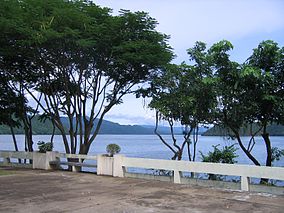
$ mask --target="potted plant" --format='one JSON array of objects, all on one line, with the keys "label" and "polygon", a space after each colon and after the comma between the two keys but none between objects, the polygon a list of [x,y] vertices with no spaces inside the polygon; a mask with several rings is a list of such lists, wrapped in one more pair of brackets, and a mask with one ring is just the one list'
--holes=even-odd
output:
[{"label": "potted plant", "polygon": [[40,153],[45,153],[49,151],[52,151],[53,149],[53,144],[54,143],[50,142],[45,143],[44,141],[40,141],[37,143],[38,147]]},{"label": "potted plant", "polygon": [[109,157],[113,157],[113,155],[119,153],[121,150],[120,146],[116,144],[108,144],[106,148],[107,154],[108,152]]}]

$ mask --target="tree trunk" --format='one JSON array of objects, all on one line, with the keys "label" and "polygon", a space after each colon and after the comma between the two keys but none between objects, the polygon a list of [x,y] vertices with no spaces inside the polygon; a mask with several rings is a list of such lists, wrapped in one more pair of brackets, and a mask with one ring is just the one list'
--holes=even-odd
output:
[{"label": "tree trunk", "polygon": [[239,145],[248,158],[256,165],[259,166],[261,165],[255,157],[247,150],[243,144],[239,134],[238,133],[238,132],[232,129],[232,131],[233,131],[235,135]]},{"label": "tree trunk", "polygon": [[266,166],[272,167],[270,166],[272,166],[272,151],[271,144],[270,140],[269,135],[268,133],[264,133],[266,134],[262,134],[262,136],[265,142],[267,155],[266,162]]},{"label": "tree trunk", "polygon": [[27,114],[26,113],[25,111],[23,114],[23,119],[22,119],[23,121],[25,134],[27,149],[28,150],[26,151],[33,152],[33,147],[32,130],[32,126],[31,121]]},{"label": "tree trunk", "polygon": [[178,151],[178,155],[177,159],[178,161],[182,160],[182,151],[180,151],[182,150]]},{"label": "tree trunk", "polygon": [[52,141],[50,141],[53,147],[53,141],[55,133],[56,128],[55,127],[54,121],[52,120],[53,129],[52,132],[51,139],[50,140]]},{"label": "tree trunk", "polygon": [[84,142],[86,143],[81,144],[79,152],[79,154],[88,154],[90,147],[91,143],[87,142],[88,143]]},{"label": "tree trunk", "polygon": [[[12,126],[10,126],[10,129],[13,140],[15,151],[19,152],[17,151],[19,151],[16,138],[15,135],[14,130]],[[21,163],[21,159],[18,159],[18,163],[22,164]]]},{"label": "tree trunk", "polygon": [[30,128],[25,126],[24,128],[25,130],[25,134],[27,149],[28,152],[32,152],[33,150],[33,145],[32,136],[30,134],[31,131],[28,129]]},{"label": "tree trunk", "polygon": [[[25,151],[32,152],[33,152],[33,146],[32,135],[29,133],[33,132],[30,130],[30,127],[32,126],[24,124],[25,136]],[[34,163],[33,162],[33,160],[29,160],[30,164]]]},{"label": "tree trunk", "polygon": [[187,148],[188,156],[188,160],[191,161],[191,156],[190,147],[190,143],[191,142],[187,141]]},{"label": "tree trunk", "polygon": [[[266,147],[267,156],[266,161],[266,166],[267,166],[271,167],[272,165],[272,151],[271,144],[269,136],[269,134],[265,132],[265,133],[262,134],[262,136],[264,140]],[[262,178],[261,181],[261,183],[267,184],[269,180],[270,179],[264,178]]]}]

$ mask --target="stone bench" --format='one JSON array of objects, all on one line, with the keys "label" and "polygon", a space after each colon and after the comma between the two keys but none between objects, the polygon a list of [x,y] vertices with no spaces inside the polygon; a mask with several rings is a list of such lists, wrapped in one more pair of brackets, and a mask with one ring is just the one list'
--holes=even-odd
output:
[{"label": "stone bench", "polygon": [[97,168],[97,164],[85,163],[82,161],[87,159],[91,160],[95,160],[97,159],[96,156],[91,156],[76,154],[66,154],[60,153],[59,156],[61,158],[71,159],[75,159],[79,161],[78,162],[70,161],[62,161],[59,159],[60,160],[50,161],[49,160],[49,164],[52,165],[53,165],[59,168],[62,164],[63,165],[71,166],[73,172],[77,172],[81,171],[82,167],[90,167]]}]

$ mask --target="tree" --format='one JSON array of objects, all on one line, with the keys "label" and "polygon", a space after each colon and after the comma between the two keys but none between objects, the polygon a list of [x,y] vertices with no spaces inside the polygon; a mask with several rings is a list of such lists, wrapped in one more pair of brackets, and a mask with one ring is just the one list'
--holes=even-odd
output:
[{"label": "tree", "polygon": [[[157,76],[155,76],[152,82],[152,87],[145,91],[152,99],[149,105],[151,108],[156,110],[156,125],[155,132],[165,146],[166,145],[173,153],[172,159],[181,160],[185,147],[187,146],[188,159],[195,162],[198,137],[198,131],[199,125],[207,123],[210,119],[215,103],[215,94],[213,89],[214,81],[210,72],[210,65],[206,50],[206,45],[201,42],[197,42],[195,46],[187,51],[190,57],[195,63],[194,65],[187,65],[184,63],[180,65],[170,65]],[[172,144],[164,139],[158,132],[158,125],[160,119],[167,121],[171,130]],[[183,125],[184,129],[183,133],[184,137],[183,141],[179,144],[174,134],[173,127],[175,123]],[[191,141],[191,135],[193,135],[193,140]]]},{"label": "tree", "polygon": [[[2,32],[0,36],[0,67],[2,86],[3,91],[2,92],[1,102],[7,106],[4,108],[10,112],[2,112],[1,115],[5,115],[6,122],[2,123],[10,126],[11,131],[16,150],[18,150],[15,139],[13,129],[15,126],[15,119],[21,120],[25,130],[26,146],[28,151],[33,151],[32,131],[31,126],[31,120],[29,113],[33,111],[32,108],[27,106],[27,101],[23,87],[24,79],[31,81],[27,74],[29,70],[33,65],[29,59],[33,58],[31,54],[30,48],[27,44],[27,40],[29,39],[30,35],[29,31],[24,21],[23,13],[19,5],[19,1],[2,1],[0,8],[1,13],[0,20],[0,27]],[[20,124],[17,120],[16,124],[19,126]]]},{"label": "tree", "polygon": [[20,123],[16,116],[15,112],[17,111],[17,104],[20,98],[19,98],[9,86],[7,76],[6,78],[5,73],[0,70],[0,125],[6,125],[10,127],[10,129],[12,136],[15,149],[15,151],[19,151],[15,135],[13,128],[15,127],[19,127]]},{"label": "tree", "polygon": [[[111,109],[115,105],[122,103],[123,96],[134,92],[137,84],[147,81],[150,74],[156,72],[171,60],[172,56],[171,50],[166,42],[169,37],[154,30],[158,23],[146,13],[140,12],[121,11],[120,15],[116,16],[110,15],[110,8],[100,8],[90,1],[65,1],[61,0],[47,1],[23,0],[16,3],[20,15],[19,22],[25,26],[29,36],[22,38],[14,37],[19,49],[12,57],[17,69],[21,68],[21,86],[26,94],[27,93],[36,101],[45,115],[50,118],[61,133],[65,148],[67,153],[76,153],[87,154],[100,129],[104,117]],[[66,131],[60,117],[68,116],[68,130]],[[19,51],[26,51],[28,56],[20,57]],[[25,58],[25,63],[18,67],[18,60]],[[7,72],[12,70],[11,66],[5,66]]]},{"label": "tree", "polygon": [[[283,124],[283,65],[283,47],[281,50],[277,44],[271,41],[262,42],[254,51],[252,55],[245,64],[241,65],[230,61],[227,51],[232,49],[232,45],[226,41],[222,41],[212,46],[211,52],[214,63],[215,75],[217,79],[218,83],[217,87],[219,104],[217,111],[219,112],[217,122],[227,128],[232,132],[232,137],[236,138],[241,148],[248,157],[256,165],[261,165],[260,161],[256,159],[252,152],[255,143],[254,138],[260,131],[265,143],[267,155],[265,165],[272,166],[272,149],[271,144],[267,130],[267,125],[274,123]],[[240,129],[245,126],[251,126],[255,123],[259,127],[255,129],[251,128],[251,138],[246,146],[240,135]]]},{"label": "tree", "polygon": [[[272,149],[269,134],[267,131],[267,126],[274,123],[279,124],[284,124],[284,96],[283,98],[284,90],[283,72],[284,56],[284,48],[278,47],[278,44],[270,40],[261,42],[257,48],[253,52],[252,56],[250,56],[242,73],[242,77],[245,85],[243,85],[247,96],[252,95],[252,93],[256,93],[258,95],[251,96],[249,104],[255,109],[250,110],[251,114],[249,121],[253,120],[259,125],[262,137],[265,143],[267,154],[265,166],[272,166]],[[247,84],[252,78],[256,83],[252,88],[248,88]]]}]

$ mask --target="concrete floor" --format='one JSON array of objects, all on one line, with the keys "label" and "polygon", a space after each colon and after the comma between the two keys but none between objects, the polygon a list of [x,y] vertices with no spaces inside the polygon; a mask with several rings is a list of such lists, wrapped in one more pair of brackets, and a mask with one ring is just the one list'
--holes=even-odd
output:
[{"label": "concrete floor", "polygon": [[266,212],[284,212],[284,196],[278,196],[267,194],[262,194],[219,190],[215,189],[174,184],[164,182],[147,180],[124,178],[116,178],[84,173],[75,173],[63,171],[48,172],[46,171],[22,169],[11,169],[12,174],[0,176],[0,212],[85,212],[114,213],[173,212],[214,212],[218,213],[227,212]]}]

